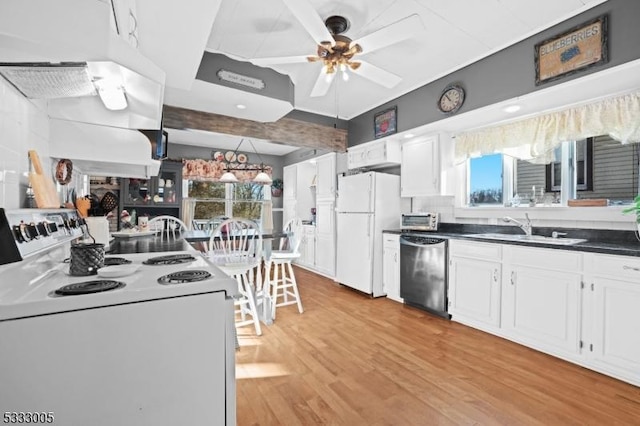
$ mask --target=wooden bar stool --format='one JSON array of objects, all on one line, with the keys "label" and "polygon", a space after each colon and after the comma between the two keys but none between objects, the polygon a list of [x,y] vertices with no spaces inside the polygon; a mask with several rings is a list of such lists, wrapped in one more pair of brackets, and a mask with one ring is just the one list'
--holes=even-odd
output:
[{"label": "wooden bar stool", "polygon": [[[271,298],[272,318],[275,319],[276,315],[276,308],[293,304],[297,304],[299,313],[303,313],[303,309],[292,265],[292,260],[300,256],[299,248],[301,240],[302,228],[302,221],[298,218],[294,218],[285,225],[284,231],[288,236],[280,240],[280,246],[278,250],[273,250],[270,257],[266,263],[266,271],[265,276],[269,283]],[[273,278],[271,278],[271,270],[272,264],[274,268],[273,273]]]}]

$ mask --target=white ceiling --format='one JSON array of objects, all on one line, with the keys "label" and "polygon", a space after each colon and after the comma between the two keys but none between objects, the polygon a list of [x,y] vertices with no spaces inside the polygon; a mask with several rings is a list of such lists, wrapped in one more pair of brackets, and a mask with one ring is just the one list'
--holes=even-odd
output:
[{"label": "white ceiling", "polygon": [[[362,59],[403,78],[397,86],[387,89],[354,73],[347,83],[336,77],[326,96],[313,98],[309,96],[321,67],[321,63],[305,63],[272,65],[273,69],[289,76],[295,85],[295,109],[343,119],[350,119],[388,101],[437,79],[599,4],[606,0],[403,0],[308,0],[321,21],[331,15],[342,15],[350,21],[351,27],[345,34],[353,39],[371,33],[412,14],[418,14],[426,29],[409,39],[370,53],[363,52]],[[262,104],[247,100],[248,109],[238,110],[235,105],[242,103],[243,93],[215,95],[216,87],[202,88],[202,82],[194,83],[199,60],[197,52],[209,51],[223,54],[238,60],[278,56],[314,55],[316,50],[313,39],[281,0],[186,0],[177,8],[165,11],[155,0],[138,0],[138,14],[149,13],[172,19],[173,25],[154,29],[140,18],[141,50],[167,71],[166,104],[264,122],[264,112],[271,112],[268,103]],[[211,134],[186,135],[193,132],[173,132],[173,141],[207,146]],[[142,34],[148,30],[150,36],[144,41]],[[163,44],[163,49],[145,47]],[[208,40],[203,38],[207,24]],[[180,61],[173,60],[175,52]]]}]

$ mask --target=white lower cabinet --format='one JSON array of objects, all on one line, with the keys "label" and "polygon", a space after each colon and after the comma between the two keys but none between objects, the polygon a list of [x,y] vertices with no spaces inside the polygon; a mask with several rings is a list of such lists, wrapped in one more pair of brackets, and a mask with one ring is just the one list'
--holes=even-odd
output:
[{"label": "white lower cabinet", "polygon": [[501,263],[501,245],[497,244],[450,240],[449,245],[449,312],[456,321],[482,329],[497,329],[500,325]]},{"label": "white lower cabinet", "polygon": [[588,300],[589,321],[586,325],[588,332],[585,341],[585,348],[589,361],[601,371],[640,386],[640,335],[638,328],[640,321],[640,259],[630,257],[587,254],[584,258],[587,272],[586,281],[586,292]]},{"label": "white lower cabinet", "polygon": [[[514,341],[636,385],[640,387],[640,334],[637,329],[640,322],[640,257],[616,256],[568,250],[507,245],[458,240],[451,240],[449,245],[450,253],[449,288],[450,312],[453,320]],[[502,270],[499,279],[495,279],[495,272]]]},{"label": "white lower cabinet", "polygon": [[573,356],[580,353],[582,302],[582,253],[578,252],[553,249],[513,246],[504,251],[503,262],[502,327],[507,334],[516,340],[550,353],[562,356]]},{"label": "white lower cabinet", "polygon": [[383,233],[383,291],[387,297],[395,301],[404,302],[400,295],[400,243],[398,234]]},{"label": "white lower cabinet", "polygon": [[581,274],[546,270],[540,267],[513,265],[507,269],[504,279],[502,327],[507,334],[515,340],[537,348],[546,352],[561,355],[574,355],[580,353],[581,321]]}]

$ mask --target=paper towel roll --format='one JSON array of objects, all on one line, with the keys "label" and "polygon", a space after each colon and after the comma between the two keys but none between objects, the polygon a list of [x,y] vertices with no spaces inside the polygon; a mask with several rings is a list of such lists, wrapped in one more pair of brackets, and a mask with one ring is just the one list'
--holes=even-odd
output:
[{"label": "paper towel roll", "polygon": [[109,243],[109,224],[107,218],[103,216],[86,217],[85,219],[90,233],[94,238],[96,243],[103,244],[107,247]]}]

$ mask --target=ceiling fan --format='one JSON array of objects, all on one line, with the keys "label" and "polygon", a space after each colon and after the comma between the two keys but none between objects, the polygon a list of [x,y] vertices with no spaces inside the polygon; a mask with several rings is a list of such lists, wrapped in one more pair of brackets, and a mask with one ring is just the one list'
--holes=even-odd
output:
[{"label": "ceiling fan", "polygon": [[381,29],[354,40],[343,35],[349,28],[349,21],[341,16],[330,16],[323,22],[320,17],[307,0],[282,0],[285,4],[312,37],[317,45],[317,53],[313,56],[297,56],[258,58],[250,60],[256,65],[263,66],[278,64],[309,62],[322,62],[323,66],[311,92],[310,97],[318,97],[326,94],[336,74],[340,71],[344,79],[348,79],[347,69],[387,88],[392,88],[401,81],[401,77],[360,59],[360,55],[374,51],[413,37],[419,32],[425,30],[419,15],[413,14]]}]

